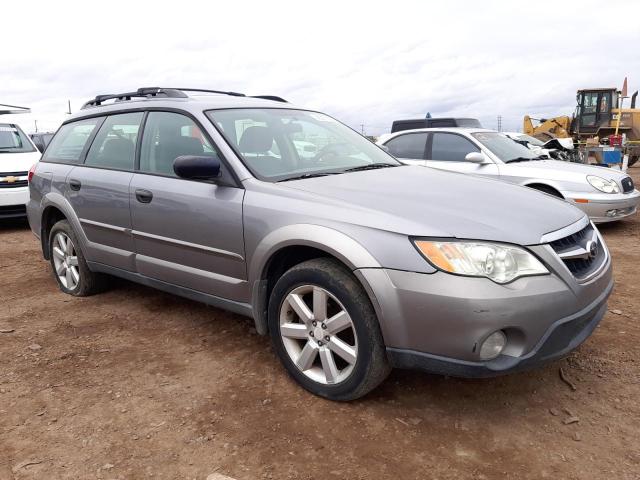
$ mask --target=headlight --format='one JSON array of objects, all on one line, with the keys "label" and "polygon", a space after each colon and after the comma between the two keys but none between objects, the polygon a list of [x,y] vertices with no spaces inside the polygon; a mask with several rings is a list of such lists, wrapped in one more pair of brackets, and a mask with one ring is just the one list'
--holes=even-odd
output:
[{"label": "headlight", "polygon": [[549,273],[545,266],[535,257],[523,248],[507,245],[484,242],[456,241],[436,241],[414,240],[414,244],[426,259],[437,268],[443,271],[461,275],[477,277],[485,277],[501,284],[507,283],[519,277]]},{"label": "headlight", "polygon": [[617,184],[614,180],[609,180],[593,175],[586,176],[588,183],[596,189],[604,193],[619,193],[620,190]]}]

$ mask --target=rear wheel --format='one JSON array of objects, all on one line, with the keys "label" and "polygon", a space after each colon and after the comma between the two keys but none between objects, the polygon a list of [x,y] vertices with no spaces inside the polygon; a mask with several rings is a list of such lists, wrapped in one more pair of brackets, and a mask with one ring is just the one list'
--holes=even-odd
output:
[{"label": "rear wheel", "polygon": [[98,292],[104,284],[104,276],[90,271],[73,230],[67,220],[60,220],[52,227],[49,237],[49,243],[50,259],[54,274],[60,288],[65,293],[76,296],[87,296]]},{"label": "rear wheel", "polygon": [[387,361],[383,342],[376,315],[368,297],[360,285],[350,272],[335,260],[323,258],[306,261],[288,270],[275,285],[269,301],[269,329],[276,352],[291,376],[306,389],[317,395],[334,400],[353,400],[366,394],[386,378],[390,370]]}]

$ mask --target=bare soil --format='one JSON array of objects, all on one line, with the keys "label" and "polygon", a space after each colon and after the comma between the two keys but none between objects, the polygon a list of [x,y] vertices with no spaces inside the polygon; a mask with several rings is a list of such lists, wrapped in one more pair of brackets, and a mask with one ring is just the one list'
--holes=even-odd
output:
[{"label": "bare soil", "polygon": [[[571,356],[539,370],[487,380],[453,379],[416,372],[395,371],[382,386],[361,401],[345,404],[328,402],[307,393],[290,380],[265,339],[242,317],[117,279],[106,293],[87,298],[73,298],[58,291],[49,264],[42,259],[38,243],[24,222],[0,223],[0,385],[0,479],[139,479],[144,478],[203,479],[215,472],[241,479],[489,479],[493,478],[640,479],[640,291],[640,217],[601,227],[614,259],[616,286],[605,318],[592,337]],[[640,168],[633,168],[634,179],[640,184]],[[569,383],[560,378],[560,367]]]}]

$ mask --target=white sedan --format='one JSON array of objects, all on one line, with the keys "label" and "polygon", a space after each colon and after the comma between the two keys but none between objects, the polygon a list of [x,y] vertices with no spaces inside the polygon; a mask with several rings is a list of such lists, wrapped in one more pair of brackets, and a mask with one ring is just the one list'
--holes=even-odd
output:
[{"label": "white sedan", "polygon": [[385,137],[378,143],[393,155],[405,163],[425,166],[464,173],[494,177],[500,180],[533,188],[564,199],[586,212],[594,222],[607,222],[621,219],[636,213],[640,194],[635,188],[631,177],[621,171],[595,166],[545,159],[527,148],[496,131],[470,128],[432,128],[398,132]]}]

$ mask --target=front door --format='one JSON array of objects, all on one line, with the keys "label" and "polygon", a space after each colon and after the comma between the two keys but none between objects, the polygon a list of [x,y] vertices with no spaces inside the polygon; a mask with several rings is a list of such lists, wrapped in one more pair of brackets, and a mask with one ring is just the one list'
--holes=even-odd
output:
[{"label": "front door", "polygon": [[171,112],[151,111],[146,120],[141,149],[139,170],[133,177],[130,188],[131,216],[136,255],[136,269],[140,274],[178,286],[232,300],[246,301],[249,291],[246,278],[242,216],[243,188],[216,185],[210,182],[179,179],[173,171],[173,161],[180,155],[219,155],[197,124],[188,116]]},{"label": "front door", "polygon": [[481,149],[470,140],[462,135],[456,133],[442,132],[434,132],[427,147],[427,166],[440,169],[454,171],[464,173],[499,177],[499,171],[497,165],[487,157],[487,163],[481,164],[470,162],[465,160],[466,155],[473,152],[481,152]]}]

